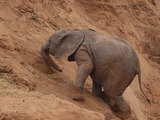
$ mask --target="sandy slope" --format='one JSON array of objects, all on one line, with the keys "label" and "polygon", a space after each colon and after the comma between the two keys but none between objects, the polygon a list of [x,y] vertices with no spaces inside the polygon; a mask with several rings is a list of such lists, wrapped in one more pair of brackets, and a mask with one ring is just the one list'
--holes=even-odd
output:
[{"label": "sandy slope", "polygon": [[[152,101],[152,106],[150,107],[142,95],[139,89],[137,78],[125,92],[125,98],[132,108],[132,120],[160,120],[160,114],[160,66],[160,22],[159,14],[160,2],[153,0],[134,0],[130,1],[122,0],[117,1],[115,0],[93,0],[91,1],[81,0],[15,0],[14,2],[11,0],[0,0],[0,89],[0,95],[1,99],[0,104],[0,119],[14,120],[21,119],[34,119],[44,120],[48,119],[52,120],[71,119],[75,119],[79,120],[84,119],[104,119],[104,114],[108,120],[119,120],[114,115],[106,104],[101,99],[91,95],[91,82],[88,78],[85,88],[86,101],[81,103],[70,100],[74,89],[73,85],[76,67],[74,63],[69,63],[65,60],[57,61],[63,68],[63,73],[59,73],[50,69],[46,64],[40,55],[40,47],[55,30],[63,28],[75,29],[76,28],[91,28],[110,36],[118,36],[124,38],[130,42],[137,52],[140,59],[142,71],[143,88]],[[62,102],[62,106],[58,104]]]}]

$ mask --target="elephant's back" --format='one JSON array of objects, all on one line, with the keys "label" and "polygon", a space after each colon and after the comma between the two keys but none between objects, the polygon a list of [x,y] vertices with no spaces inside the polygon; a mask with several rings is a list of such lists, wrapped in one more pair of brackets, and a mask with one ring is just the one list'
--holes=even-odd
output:
[{"label": "elephant's back", "polygon": [[135,51],[128,42],[120,38],[114,37],[108,37],[104,35],[91,30],[86,30],[85,39],[83,44],[87,49],[90,56],[95,65],[96,68],[100,64],[108,65],[115,64],[117,60],[119,62],[117,63],[128,66],[128,64],[130,64],[138,69],[139,65],[139,61]]},{"label": "elephant's back", "polygon": [[113,61],[118,60],[119,62],[122,61],[126,60],[126,62],[129,60],[135,60],[133,59],[137,60],[137,56],[133,48],[124,40],[120,38],[108,37],[101,35],[97,36],[96,37],[96,38],[91,39],[90,42],[90,47],[92,50],[92,54],[95,60],[97,60],[97,62],[101,62],[103,60],[109,61]]},{"label": "elephant's back", "polygon": [[[92,73],[92,78],[94,75],[94,78],[99,80],[102,81],[106,79],[110,71],[115,68],[116,72],[123,75],[124,73],[129,74],[133,76],[135,75],[136,71],[140,69],[139,66],[139,61],[137,56],[134,50],[127,42],[122,39],[119,38],[107,37],[100,34],[94,35],[96,36],[92,35],[91,39],[89,39],[90,43],[89,41],[91,52],[91,58],[93,59],[94,65],[94,69]],[[116,66],[118,67],[113,67]]]}]

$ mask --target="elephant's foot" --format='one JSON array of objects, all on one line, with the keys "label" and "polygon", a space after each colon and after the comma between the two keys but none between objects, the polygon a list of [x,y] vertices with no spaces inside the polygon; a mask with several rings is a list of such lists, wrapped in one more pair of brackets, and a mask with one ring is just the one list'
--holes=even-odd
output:
[{"label": "elephant's foot", "polygon": [[119,109],[117,105],[115,104],[114,100],[107,95],[106,95],[104,91],[102,91],[99,96],[100,97],[109,105],[111,109],[115,112],[119,111]]},{"label": "elephant's foot", "polygon": [[113,100],[114,99],[109,99],[111,100],[107,102],[110,107],[112,110],[112,111],[116,112],[120,111],[119,107],[117,106]]},{"label": "elephant's foot", "polygon": [[85,99],[83,93],[83,89],[81,88],[76,88],[75,91],[74,95],[72,99],[76,101],[85,101]]},{"label": "elephant's foot", "polygon": [[131,118],[131,111],[129,110],[127,111],[119,111],[115,113],[116,116],[122,119],[126,119]]},{"label": "elephant's foot", "polygon": [[117,116],[118,117],[122,119],[127,119],[131,117],[131,111],[130,107],[127,103],[123,98],[123,96],[118,96],[114,98],[115,105],[118,109],[117,110],[119,111],[115,111],[115,113]]}]

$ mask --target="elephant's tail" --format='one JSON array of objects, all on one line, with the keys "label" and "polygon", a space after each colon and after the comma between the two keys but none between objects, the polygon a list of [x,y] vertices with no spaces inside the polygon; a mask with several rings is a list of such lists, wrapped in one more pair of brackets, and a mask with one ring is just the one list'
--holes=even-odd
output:
[{"label": "elephant's tail", "polygon": [[138,77],[139,85],[141,91],[150,105],[151,105],[151,101],[144,92],[142,88],[141,81],[141,71],[138,71],[137,75],[138,73]]}]

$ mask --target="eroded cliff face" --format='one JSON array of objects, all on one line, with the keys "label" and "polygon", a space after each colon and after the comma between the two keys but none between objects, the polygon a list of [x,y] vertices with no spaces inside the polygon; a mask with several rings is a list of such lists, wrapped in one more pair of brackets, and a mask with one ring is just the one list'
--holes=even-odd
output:
[{"label": "eroded cliff face", "polygon": [[[151,99],[152,103],[151,107],[149,106],[139,89],[137,78],[134,81],[124,94],[125,98],[132,108],[132,120],[156,120],[160,119],[160,71],[160,16],[160,1],[156,0],[91,0],[25,0],[17,0],[13,2],[12,0],[1,0],[0,3],[0,86],[1,108],[4,110],[1,111],[1,118],[6,119],[51,119],[66,119],[71,120],[75,118],[79,120],[84,119],[104,119],[104,115],[108,119],[118,120],[107,105],[101,99],[91,95],[91,81],[87,79],[85,93],[86,101],[83,103],[79,103],[71,100],[74,89],[74,82],[76,66],[74,63],[69,63],[65,60],[56,61],[64,68],[63,73],[59,73],[50,69],[40,55],[40,47],[56,29],[70,29],[89,28],[110,36],[118,36],[127,39],[137,52],[140,60],[142,72],[142,82],[144,90]],[[61,111],[59,115],[57,111]],[[60,101],[65,101],[65,104]],[[76,104],[76,107],[71,108]],[[57,109],[56,106],[60,106]]]}]

